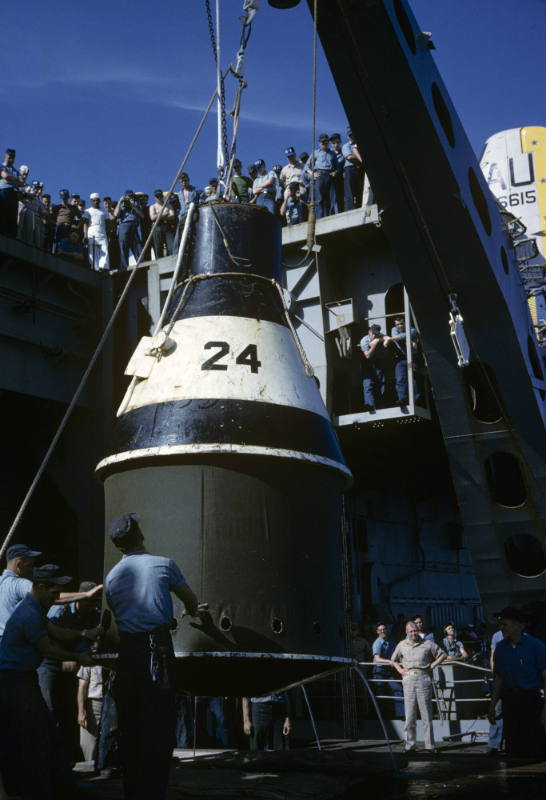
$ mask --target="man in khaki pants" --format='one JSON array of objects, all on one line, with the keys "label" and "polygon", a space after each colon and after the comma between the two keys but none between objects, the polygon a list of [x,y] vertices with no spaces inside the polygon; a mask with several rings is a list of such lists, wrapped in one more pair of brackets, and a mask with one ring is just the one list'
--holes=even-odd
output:
[{"label": "man in khaki pants", "polygon": [[398,644],[392,656],[392,664],[402,676],[406,720],[405,727],[406,751],[414,751],[416,747],[416,736],[417,706],[419,709],[424,729],[425,751],[434,752],[435,748],[432,721],[432,670],[447,658],[447,654],[433,641],[421,639],[416,624],[410,621],[406,625],[406,638]]}]

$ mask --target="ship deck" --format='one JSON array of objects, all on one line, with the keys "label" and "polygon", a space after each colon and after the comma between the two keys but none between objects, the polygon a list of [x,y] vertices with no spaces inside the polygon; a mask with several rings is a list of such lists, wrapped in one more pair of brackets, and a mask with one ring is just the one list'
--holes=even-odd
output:
[{"label": "ship deck", "polygon": [[[546,764],[488,756],[484,745],[440,744],[439,753],[431,757],[425,754],[406,755],[400,742],[391,743],[396,765],[394,770],[387,745],[374,740],[347,741],[348,740],[324,740],[320,753],[313,744],[283,753],[254,753],[219,750],[197,750],[195,756],[192,750],[174,750],[175,760],[169,782],[168,800],[179,798],[252,798],[256,800],[321,800],[362,798],[364,790],[367,797],[396,798],[400,800],[416,800],[420,798],[450,800],[464,796],[466,800],[496,798],[506,796],[527,800],[546,796]],[[82,797],[106,800],[117,800],[123,797],[120,780],[89,780],[82,775]],[[86,765],[79,765],[80,772]]]}]

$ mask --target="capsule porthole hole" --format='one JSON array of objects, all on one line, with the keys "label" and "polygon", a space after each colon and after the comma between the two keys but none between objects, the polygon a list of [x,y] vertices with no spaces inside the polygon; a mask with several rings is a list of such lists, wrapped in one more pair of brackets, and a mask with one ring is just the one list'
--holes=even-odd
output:
[{"label": "capsule porthole hole", "polygon": [[273,632],[274,633],[278,635],[281,634],[284,630],[284,624],[282,620],[276,617],[271,620],[271,628]]}]

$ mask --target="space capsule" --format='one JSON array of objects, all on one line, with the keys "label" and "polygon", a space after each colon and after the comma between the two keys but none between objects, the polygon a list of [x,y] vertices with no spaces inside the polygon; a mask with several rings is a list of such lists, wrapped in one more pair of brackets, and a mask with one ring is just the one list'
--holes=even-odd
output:
[{"label": "space capsule", "polygon": [[[338,669],[345,656],[341,596],[341,496],[351,478],[317,385],[291,324],[280,286],[280,225],[266,209],[246,204],[213,204],[199,207],[194,219],[184,281],[175,294],[159,338],[143,337],[126,370],[133,379],[117,419],[113,445],[96,470],[104,483],[106,522],[127,511],[138,511],[148,550],[173,558],[208,611],[201,619],[181,618],[177,598],[172,632],[181,688],[199,695],[259,695]],[[105,570],[120,558],[106,536]]]}]

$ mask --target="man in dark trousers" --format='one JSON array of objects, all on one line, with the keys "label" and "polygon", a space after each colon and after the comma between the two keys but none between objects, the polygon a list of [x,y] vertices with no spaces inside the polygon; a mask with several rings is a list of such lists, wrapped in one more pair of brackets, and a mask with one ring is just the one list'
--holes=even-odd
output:
[{"label": "man in dark trousers", "polygon": [[162,800],[166,795],[170,764],[175,741],[175,697],[174,654],[170,630],[173,618],[172,592],[183,602],[188,614],[195,615],[198,610],[197,600],[176,563],[167,557],[152,555],[146,551],[138,513],[127,513],[112,522],[109,529],[110,538],[123,555],[106,577],[105,586],[106,599],[115,617],[120,639],[118,668],[114,692],[118,708],[120,751],[125,797],[134,800]]},{"label": "man in dark trousers", "polygon": [[489,713],[489,722],[494,724],[496,718],[495,707],[499,699],[502,699],[505,746],[505,751],[508,756],[546,760],[546,707],[541,696],[541,689],[546,687],[546,647],[540,640],[525,633],[526,622],[524,614],[518,609],[511,607],[506,607],[499,613],[500,627],[504,637],[496,646],[494,654],[494,680]]},{"label": "man in dark trousers", "polygon": [[[7,788],[21,789],[24,798],[31,800],[73,800],[75,793],[70,771],[53,717],[48,710],[40,690],[36,670],[43,657],[54,658],[60,661],[74,661],[86,667],[93,664],[90,654],[66,650],[48,634],[47,610],[58,600],[60,586],[69,582],[72,578],[63,576],[58,566],[49,564],[33,569],[31,590],[17,606],[6,625],[0,648],[0,750],[2,774],[8,783],[13,779],[19,785]],[[57,630],[60,640],[68,640],[74,632]]]}]

